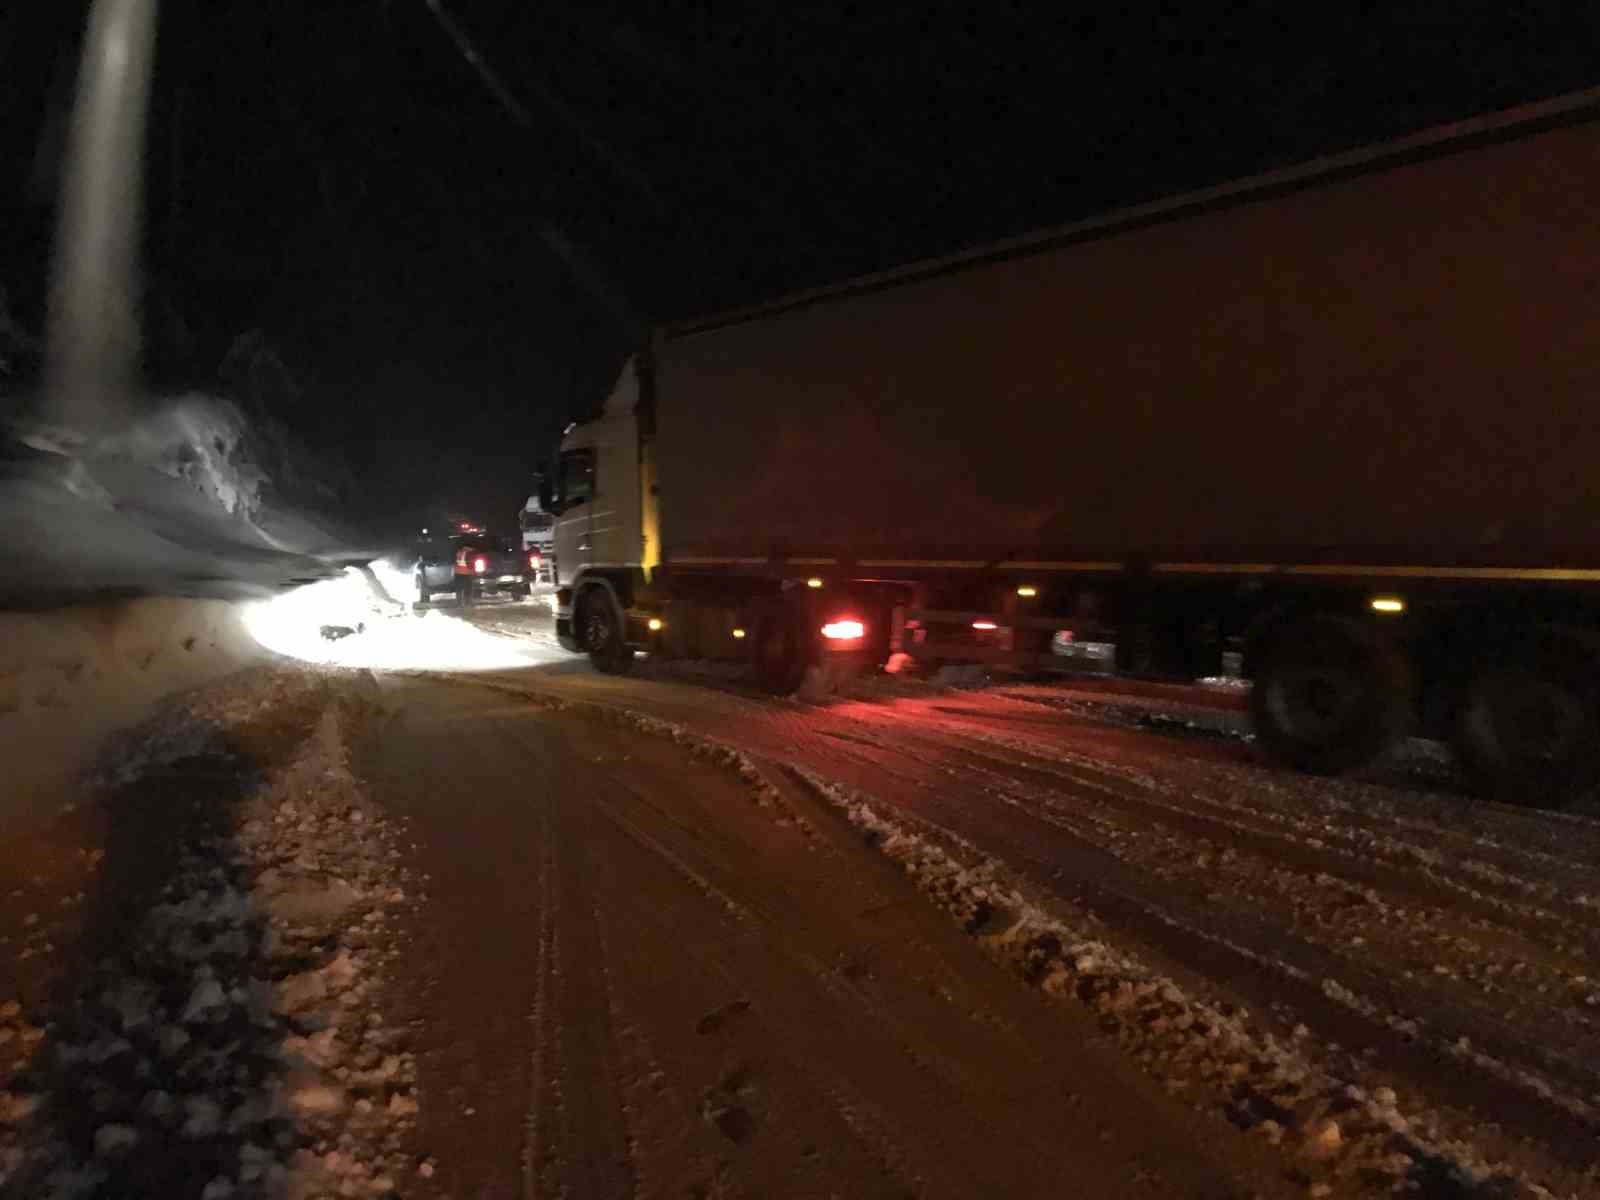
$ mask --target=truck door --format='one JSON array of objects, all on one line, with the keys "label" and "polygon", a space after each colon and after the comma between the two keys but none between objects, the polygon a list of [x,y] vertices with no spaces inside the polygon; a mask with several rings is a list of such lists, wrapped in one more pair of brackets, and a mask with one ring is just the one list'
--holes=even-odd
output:
[{"label": "truck door", "polygon": [[581,567],[592,561],[593,515],[595,488],[595,451],[591,446],[562,451],[559,461],[558,493],[560,498],[560,510],[554,525],[554,554],[559,583],[569,583]]}]

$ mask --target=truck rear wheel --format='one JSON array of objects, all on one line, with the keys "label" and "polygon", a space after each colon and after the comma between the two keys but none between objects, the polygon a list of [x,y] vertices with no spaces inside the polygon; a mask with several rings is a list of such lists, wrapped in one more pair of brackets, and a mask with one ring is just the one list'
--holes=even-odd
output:
[{"label": "truck rear wheel", "polygon": [[1517,653],[1498,656],[1482,664],[1466,688],[1457,712],[1454,740],[1457,754],[1478,789],[1495,799],[1537,807],[1559,807],[1580,790],[1600,780],[1600,707],[1597,703],[1597,668],[1587,649],[1557,637],[1545,637]]},{"label": "truck rear wheel", "polygon": [[627,645],[622,621],[608,595],[597,589],[592,589],[582,597],[577,624],[591,663],[598,672],[614,675],[626,674],[631,668],[635,657],[633,649]]},{"label": "truck rear wheel", "polygon": [[1262,745],[1277,759],[1303,770],[1331,774],[1354,770],[1378,758],[1400,738],[1412,716],[1414,687],[1410,665],[1400,650],[1359,622],[1334,617],[1314,617],[1287,626],[1273,635],[1260,654],[1250,701],[1255,731]]}]

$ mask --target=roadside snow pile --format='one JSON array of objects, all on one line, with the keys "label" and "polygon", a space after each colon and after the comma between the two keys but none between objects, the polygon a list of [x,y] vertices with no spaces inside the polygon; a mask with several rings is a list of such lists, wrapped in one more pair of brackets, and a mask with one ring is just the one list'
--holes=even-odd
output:
[{"label": "roadside snow pile", "polygon": [[96,455],[125,458],[171,478],[183,480],[226,513],[252,519],[259,511],[262,488],[268,481],[265,472],[250,460],[246,447],[249,426],[241,412],[230,403],[192,394],[174,401],[118,433],[105,438],[95,447]]},{"label": "roadside snow pile", "polygon": [[[278,553],[292,558],[330,553],[356,539],[339,514],[337,493],[351,485],[344,472],[299,448],[286,449],[280,429],[250,421],[236,404],[200,393],[161,400],[120,427],[93,435],[23,420],[10,423],[10,436],[35,453],[14,481],[21,487],[16,501],[52,509],[37,532],[67,539],[77,554],[117,553],[130,536],[148,543],[135,548],[154,565],[173,566],[199,556],[220,556],[241,567],[253,561],[258,568]],[[274,574],[280,579],[315,571],[317,563],[282,564]],[[297,481],[286,489],[284,476]]]},{"label": "roadside snow pile", "polygon": [[[366,799],[348,768],[343,732],[348,712],[330,681],[278,672],[194,697],[187,713],[168,712],[104,779],[111,830],[101,884],[99,930],[86,936],[81,960],[48,1011],[24,1014],[16,1004],[0,1004],[0,1041],[23,1035],[43,1042],[0,1097],[0,1189],[20,1195],[252,1197],[373,1195],[393,1191],[409,1162],[400,1151],[418,1110],[415,1064],[401,1031],[387,1025],[380,1010],[387,962],[397,956],[390,923],[406,901],[395,828]],[[262,761],[272,741],[289,747],[274,761]]]},{"label": "roadside snow pile", "polygon": [[243,605],[242,623],[259,645],[286,658],[319,664],[368,669],[472,671],[519,668],[566,655],[490,633],[445,611],[409,612],[406,596],[415,594],[409,578],[379,563],[366,570],[349,566],[341,577],[308,584],[269,599]]},{"label": "roadside snow pile", "polygon": [[1408,1191],[1451,1197],[1550,1197],[1557,1194],[1514,1169],[1484,1161],[1473,1146],[1443,1135],[1430,1115],[1405,1109],[1391,1087],[1363,1087],[1336,1066],[1335,1048],[1320,1046],[1302,1025],[1286,1040],[1254,1024],[1246,1008],[1203,1000],[1092,933],[1093,919],[1064,917],[1057,903],[1046,907],[999,862],[947,831],[920,828],[901,813],[889,818],[881,804],[796,766],[792,774],[837,809],[991,954],[1047,993],[1081,1003],[1172,1094],[1191,1099],[1196,1109],[1218,1111],[1235,1126],[1286,1150],[1293,1160],[1292,1174],[1317,1196]]},{"label": "roadside snow pile", "polygon": [[222,601],[149,596],[49,610],[0,613],[0,761],[6,764],[6,787],[0,790],[0,822],[11,832],[40,822],[76,790],[76,777],[84,768],[98,739],[115,729],[143,720],[162,695],[210,682],[247,664],[261,653],[240,623],[237,607]]},{"label": "roadside snow pile", "polygon": [[351,1195],[394,1191],[408,1166],[401,1148],[419,1110],[415,1058],[406,1048],[405,1032],[387,1025],[379,1008],[388,963],[401,953],[393,944],[392,919],[408,900],[402,881],[398,828],[367,799],[350,771],[337,707],[324,713],[311,744],[241,825],[239,842],[257,870],[252,896],[268,916],[277,1012],[285,1034],[278,1058],[285,1070],[281,1098],[312,1145],[299,1147],[291,1164],[292,1195]]}]

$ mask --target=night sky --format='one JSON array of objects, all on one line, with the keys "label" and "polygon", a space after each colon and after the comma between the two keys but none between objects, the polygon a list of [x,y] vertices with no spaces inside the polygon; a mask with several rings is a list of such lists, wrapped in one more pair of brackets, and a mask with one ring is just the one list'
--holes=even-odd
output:
[{"label": "night sky", "polygon": [[[254,328],[287,366],[297,387],[268,389],[261,402],[312,444],[350,463],[367,516],[412,521],[434,506],[495,520],[511,516],[564,422],[594,409],[640,324],[738,304],[1600,83],[1600,4],[1347,3],[1334,7],[1259,4],[1142,6],[745,3],[739,6],[440,0],[506,88],[497,97],[424,0],[165,0],[147,155],[145,366],[153,390],[214,386],[228,345]],[[37,329],[46,275],[59,139],[86,4],[56,0],[1,6],[0,275],[16,317]]]}]

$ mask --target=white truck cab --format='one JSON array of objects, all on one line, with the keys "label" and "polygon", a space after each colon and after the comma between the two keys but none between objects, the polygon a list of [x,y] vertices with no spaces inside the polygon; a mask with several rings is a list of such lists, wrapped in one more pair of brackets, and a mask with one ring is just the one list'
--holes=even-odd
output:
[{"label": "white truck cab", "polygon": [[567,427],[552,480],[548,479],[544,506],[555,515],[553,535],[558,636],[569,649],[588,651],[596,664],[621,670],[650,629],[647,618],[634,607],[635,596],[647,585],[660,555],[649,419],[641,419],[647,378],[638,358],[627,360],[599,418]]},{"label": "white truck cab", "polygon": [[535,560],[529,559],[534,583],[553,583],[554,535],[554,517],[544,509],[540,497],[537,493],[528,497],[519,515],[522,547],[525,555],[537,555],[537,567],[532,566]]},{"label": "white truck cab", "polygon": [[556,512],[553,537],[558,587],[571,587],[591,570],[626,571],[647,570],[655,565],[652,547],[646,544],[648,481],[648,446],[642,441],[638,413],[640,394],[639,373],[634,359],[628,360],[599,418],[569,427],[563,439],[552,489]]}]

